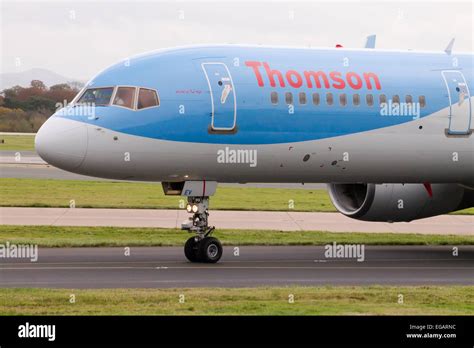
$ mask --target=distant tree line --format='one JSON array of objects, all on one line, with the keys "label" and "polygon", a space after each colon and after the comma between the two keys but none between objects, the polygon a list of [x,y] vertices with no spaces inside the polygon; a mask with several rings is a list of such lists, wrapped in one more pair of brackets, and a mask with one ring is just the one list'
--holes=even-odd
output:
[{"label": "distant tree line", "polygon": [[41,80],[32,80],[29,87],[16,86],[3,90],[0,94],[0,131],[9,132],[36,132],[39,128],[57,109],[57,103],[63,104],[71,101],[79,91],[78,87],[67,84],[57,84],[48,88]]}]

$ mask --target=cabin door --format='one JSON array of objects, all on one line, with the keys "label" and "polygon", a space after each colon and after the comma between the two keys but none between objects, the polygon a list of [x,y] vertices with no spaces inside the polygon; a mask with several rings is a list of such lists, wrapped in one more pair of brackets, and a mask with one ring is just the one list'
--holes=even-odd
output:
[{"label": "cabin door", "polygon": [[219,132],[234,132],[236,128],[236,120],[237,112],[235,88],[232,79],[229,69],[224,63],[216,62],[202,63],[202,67],[208,83],[211,102],[211,130]]},{"label": "cabin door", "polygon": [[442,75],[444,79],[448,93],[449,107],[449,117],[448,134],[455,135],[470,134],[472,108],[471,105],[470,92],[463,74],[459,71],[452,71],[442,71]]}]

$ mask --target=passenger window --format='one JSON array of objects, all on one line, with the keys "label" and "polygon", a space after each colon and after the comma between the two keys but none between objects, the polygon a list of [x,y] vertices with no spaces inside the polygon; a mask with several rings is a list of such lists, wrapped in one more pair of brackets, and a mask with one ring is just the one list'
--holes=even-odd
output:
[{"label": "passenger window", "polygon": [[395,104],[400,104],[400,99],[398,95],[394,95],[392,98],[392,103]]},{"label": "passenger window", "polygon": [[359,106],[360,104],[360,98],[359,94],[354,94],[353,97],[353,105],[355,106]]},{"label": "passenger window", "polygon": [[278,93],[274,91],[275,92],[271,92],[271,103],[274,104],[278,104]]},{"label": "passenger window", "polygon": [[291,92],[286,92],[285,95],[285,100],[286,104],[291,105],[293,104],[293,96]]},{"label": "passenger window", "polygon": [[339,99],[341,107],[342,106],[346,106],[347,104],[347,98],[346,94],[340,94]]},{"label": "passenger window", "polygon": [[136,88],[134,87],[118,87],[117,90],[113,103],[115,105],[132,109],[134,108],[135,92]]},{"label": "passenger window", "polygon": [[387,102],[387,98],[385,94],[381,94],[379,97],[379,102],[382,106],[382,104],[386,104]]},{"label": "passenger window", "polygon": [[313,104],[315,105],[319,105],[320,103],[320,97],[319,93],[313,93],[312,96]]},{"label": "passenger window", "polygon": [[329,92],[330,93],[326,93],[326,101],[327,105],[333,105],[333,94]]},{"label": "passenger window", "polygon": [[425,96],[419,96],[419,101],[420,107],[423,107],[421,108],[425,107],[426,103]]},{"label": "passenger window", "polygon": [[143,88],[139,88],[139,93],[137,107],[138,109],[142,109],[157,106],[159,106],[159,99],[155,90]]},{"label": "passenger window", "polygon": [[374,99],[372,94],[367,94],[366,97],[366,102],[368,106],[373,106],[374,102]]},{"label": "passenger window", "polygon": [[306,94],[305,92],[300,92],[299,95],[299,102],[302,106],[303,105],[307,103]]},{"label": "passenger window", "polygon": [[413,103],[413,97],[412,99],[411,95],[407,95],[405,98],[405,103],[409,104]]}]

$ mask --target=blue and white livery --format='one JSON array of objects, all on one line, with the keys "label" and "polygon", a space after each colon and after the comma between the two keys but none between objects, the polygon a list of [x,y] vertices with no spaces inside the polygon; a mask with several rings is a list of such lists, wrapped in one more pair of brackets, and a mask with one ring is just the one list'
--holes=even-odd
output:
[{"label": "blue and white livery", "polygon": [[161,50],[131,58],[110,67],[91,80],[71,104],[55,113],[41,128],[36,137],[36,148],[41,157],[54,166],[80,174],[113,179],[161,181],[166,194],[180,194],[188,197],[188,212],[195,214],[184,228],[197,233],[185,246],[186,256],[192,261],[217,262],[222,252],[221,244],[209,235],[212,231],[207,222],[208,197],[212,195],[218,182],[327,182],[333,203],[340,212],[357,219],[380,221],[408,221],[474,206],[473,96],[473,55],[447,52],[391,51],[386,50],[333,48],[309,49],[239,46],[204,46]]}]

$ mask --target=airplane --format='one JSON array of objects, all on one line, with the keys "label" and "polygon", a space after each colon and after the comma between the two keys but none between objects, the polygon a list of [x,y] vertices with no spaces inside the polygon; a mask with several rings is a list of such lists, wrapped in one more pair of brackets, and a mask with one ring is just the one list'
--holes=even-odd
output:
[{"label": "airplane", "polygon": [[215,192],[218,183],[327,183],[331,200],[340,213],[358,220],[394,222],[420,219],[474,206],[474,144],[472,128],[473,53],[453,53],[453,39],[443,52],[384,50],[375,48],[375,37],[369,37],[365,48],[303,48],[227,45],[191,46],[157,50],[126,59],[109,67],[90,80],[69,105],[59,110],[42,125],[35,138],[36,151],[45,161],[56,167],[79,174],[111,179],[161,182],[165,194],[187,196],[186,210],[192,215],[181,227],[194,235],[185,242],[184,253],[189,262],[216,263],[222,257],[222,244],[211,235],[215,228],[209,225],[209,199]]}]

